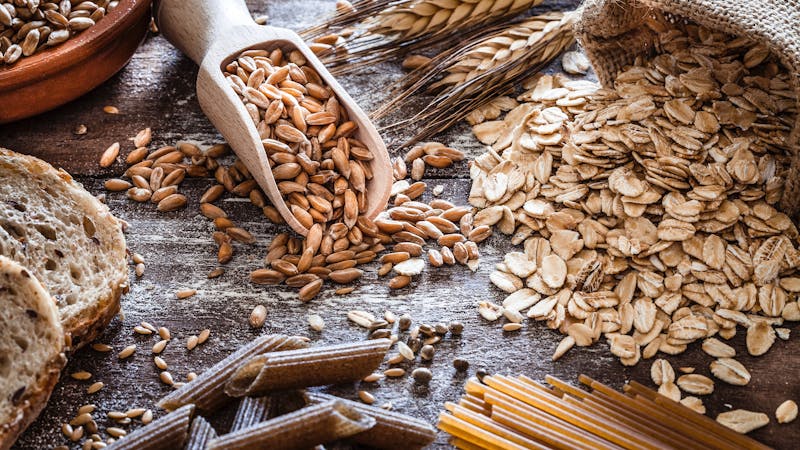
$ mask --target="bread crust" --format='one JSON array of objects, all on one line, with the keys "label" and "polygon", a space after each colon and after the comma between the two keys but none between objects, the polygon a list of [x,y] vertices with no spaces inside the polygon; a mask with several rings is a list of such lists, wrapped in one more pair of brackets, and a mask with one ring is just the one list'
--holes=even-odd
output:
[{"label": "bread crust", "polygon": [[121,224],[111,213],[107,206],[99,201],[62,169],[56,169],[46,162],[38,158],[22,154],[0,147],[0,158],[4,158],[21,167],[31,175],[59,179],[67,185],[71,194],[83,201],[92,204],[96,211],[89,211],[98,229],[103,228],[105,234],[113,236],[112,250],[122,256],[114,263],[114,272],[108,275],[107,286],[108,292],[88,307],[82,310],[80,315],[61,319],[71,350],[76,350],[96,338],[120,310],[120,298],[128,289],[129,278],[127,263],[125,258],[126,246]]},{"label": "bread crust", "polygon": [[19,436],[39,415],[46,405],[52,392],[60,377],[61,371],[66,364],[66,358],[64,354],[60,353],[49,362],[44,372],[38,379],[36,384],[31,389],[27,389],[17,409],[16,419],[8,424],[0,424],[0,450],[8,450],[16,441]]},{"label": "bread crust", "polygon": [[38,374],[33,385],[27,386],[17,401],[10,423],[0,423],[0,450],[7,450],[12,446],[20,434],[35,420],[46,405],[53,390],[59,379],[61,371],[66,364],[67,360],[63,352],[64,346],[64,335],[58,317],[58,311],[54,304],[50,302],[51,298],[48,292],[34,276],[25,268],[13,260],[0,256],[0,272],[5,275],[24,280],[27,286],[26,292],[20,294],[32,299],[39,303],[38,313],[51,317],[50,321],[56,330],[56,343],[60,346],[55,349],[54,354]]}]

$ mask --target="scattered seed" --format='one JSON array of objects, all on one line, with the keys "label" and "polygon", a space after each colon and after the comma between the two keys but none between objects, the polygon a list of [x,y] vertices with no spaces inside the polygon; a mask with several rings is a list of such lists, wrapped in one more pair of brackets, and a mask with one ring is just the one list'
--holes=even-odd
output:
[{"label": "scattered seed", "polygon": [[163,352],[168,342],[168,340],[163,339],[154,344],[152,348],[152,353],[155,354],[159,354]]},{"label": "scattered seed", "polygon": [[96,409],[96,405],[92,404],[88,404],[81,406],[78,410],[78,415],[86,414],[90,414],[91,413]]},{"label": "scattered seed", "polygon": [[159,375],[160,380],[165,384],[170,385],[170,386],[174,384],[174,380],[170,372],[166,371],[162,371]]},{"label": "scattered seed", "polygon": [[151,329],[144,327],[140,325],[138,325],[134,327],[134,331],[136,334],[145,335],[151,335],[154,333]]},{"label": "scattered seed", "polygon": [[453,366],[457,371],[462,372],[467,371],[469,367],[469,362],[465,359],[459,358],[455,358],[453,361]]},{"label": "scattered seed", "polygon": [[252,311],[249,318],[249,323],[252,328],[260,328],[264,325],[266,318],[267,312],[265,306],[261,305],[257,305]]},{"label": "scattered seed", "polygon": [[428,384],[432,379],[432,374],[430,370],[426,368],[417,368],[413,370],[411,375],[417,384]]},{"label": "scattered seed", "polygon": [[366,382],[371,383],[376,382],[380,380],[384,377],[384,375],[379,373],[374,373],[369,375],[362,379],[363,382]]},{"label": "scattered seed", "polygon": [[420,356],[422,360],[429,361],[433,359],[435,353],[435,349],[432,345],[428,344],[425,344],[420,350]]},{"label": "scattered seed", "polygon": [[376,320],[375,316],[368,312],[359,310],[355,310],[347,312],[347,318],[355,324],[365,328],[370,328],[371,324]]},{"label": "scattered seed", "polygon": [[107,433],[112,436],[118,438],[127,435],[127,433],[124,429],[116,427],[109,427],[105,429],[106,433]]},{"label": "scattered seed", "polygon": [[105,150],[101,156],[99,163],[101,167],[106,168],[111,166],[119,155],[120,148],[120,144],[117,142],[115,142]]},{"label": "scattered seed", "polygon": [[325,325],[324,321],[320,315],[314,314],[308,315],[308,321],[309,325],[314,331],[319,332],[323,330]]},{"label": "scattered seed", "polygon": [[133,355],[136,349],[136,345],[135,344],[131,344],[124,348],[118,355],[118,359],[122,360],[127,358]]},{"label": "scattered seed", "polygon": [[186,348],[189,350],[193,350],[198,344],[199,339],[197,335],[192,335],[187,339]]},{"label": "scattered seed", "polygon": [[89,394],[93,394],[99,391],[104,387],[104,383],[99,381],[90,385],[87,389],[87,393]]},{"label": "scattered seed", "polygon": [[224,269],[220,267],[214,269],[207,274],[207,279],[212,279],[217,278],[225,273]]},{"label": "scattered seed", "polygon": [[374,395],[366,391],[362,390],[361,390],[357,392],[360,399],[363,403],[368,404],[370,405],[374,403],[375,399]]},{"label": "scattered seed", "polygon": [[414,353],[408,345],[402,342],[397,342],[397,344],[398,352],[406,359],[410,361],[415,359],[415,357]]},{"label": "scattered seed", "polygon": [[176,298],[180,299],[184,299],[192,297],[192,296],[196,295],[197,291],[196,289],[184,289],[176,292]]},{"label": "scattered seed", "polygon": [[167,370],[168,365],[167,364],[165,360],[159,356],[155,356],[154,359],[154,363],[158,369],[162,370]]},{"label": "scattered seed", "polygon": [[89,380],[92,376],[92,373],[91,373],[87,371],[78,371],[80,372],[75,372],[70,375],[73,379],[81,381]]},{"label": "scattered seed", "polygon": [[211,329],[204,329],[199,333],[198,338],[198,344],[202,344],[206,342],[210,336],[211,331],[209,330]]},{"label": "scattered seed", "polygon": [[105,106],[103,107],[103,111],[108,114],[119,114],[120,112],[118,108],[114,106],[112,106],[108,105],[110,106]]},{"label": "scattered seed", "polygon": [[93,350],[100,352],[104,352],[102,353],[113,351],[112,347],[106,344],[100,343],[93,343],[91,346]]},{"label": "scattered seed", "polygon": [[383,374],[387,377],[394,378],[401,377],[405,375],[405,370],[401,368],[392,368],[384,371]]}]

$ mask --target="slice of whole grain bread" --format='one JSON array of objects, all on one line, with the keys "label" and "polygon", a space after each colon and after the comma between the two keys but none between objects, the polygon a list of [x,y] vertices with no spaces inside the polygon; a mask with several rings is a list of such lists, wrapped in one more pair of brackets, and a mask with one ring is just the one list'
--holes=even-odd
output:
[{"label": "slice of whole grain bread", "polygon": [[64,335],[55,302],[33,274],[13,260],[0,256],[0,450],[6,450],[13,444],[17,437],[39,414],[46,404],[66,361],[63,353]]},{"label": "slice of whole grain bread", "polygon": [[76,348],[92,340],[108,323],[119,310],[119,298],[128,285],[128,272],[126,260],[126,246],[120,222],[112,216],[107,207],[88,192],[68,174],[37,158],[20,154],[0,148],[0,254],[18,262],[31,271],[56,299],[64,331],[72,338],[72,347]]}]

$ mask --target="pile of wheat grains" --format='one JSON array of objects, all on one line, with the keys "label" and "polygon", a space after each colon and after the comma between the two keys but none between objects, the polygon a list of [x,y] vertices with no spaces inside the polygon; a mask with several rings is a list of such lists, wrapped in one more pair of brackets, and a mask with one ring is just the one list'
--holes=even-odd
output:
[{"label": "pile of wheat grains", "polygon": [[30,56],[42,49],[56,46],[66,41],[76,34],[92,26],[118,5],[118,1],[104,0],[90,1],[50,0],[0,1],[0,65],[12,65],[21,58]]},{"label": "pile of wheat grains", "polygon": [[[478,308],[484,319],[522,323],[526,315],[566,335],[553,355],[554,361],[574,346],[588,346],[605,337],[613,354],[626,366],[661,353],[673,355],[683,352],[691,342],[704,341],[703,350],[716,359],[710,369],[715,378],[737,385],[747,384],[751,374],[734,359],[733,349],[716,338],[731,339],[740,325],[747,333],[747,349],[752,356],[766,353],[777,337],[788,340],[790,330],[781,327],[784,321],[800,321],[797,229],[788,216],[775,207],[782,197],[791,151],[787,138],[797,115],[796,98],[787,73],[765,47],[692,25],[676,25],[659,29],[658,56],[625,69],[617,76],[614,89],[605,90],[590,82],[546,75],[531,81],[518,99],[500,98],[469,116],[476,137],[491,148],[471,163],[470,203],[481,210],[473,217],[475,226],[492,226],[525,249],[507,254],[490,277],[495,286],[508,294],[501,305],[483,301]],[[660,392],[680,401],[681,393],[702,394],[713,391],[713,380],[700,374],[676,376],[658,362]]]}]

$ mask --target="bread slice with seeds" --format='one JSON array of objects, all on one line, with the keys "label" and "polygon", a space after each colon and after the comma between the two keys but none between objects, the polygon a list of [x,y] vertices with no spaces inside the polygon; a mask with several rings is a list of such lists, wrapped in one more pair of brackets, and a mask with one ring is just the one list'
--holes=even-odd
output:
[{"label": "bread slice with seeds", "polygon": [[92,340],[119,310],[119,299],[128,282],[125,241],[119,221],[111,215],[107,207],[88,192],[65,171],[57,170],[42,160],[0,148],[0,254],[15,260],[31,271],[56,299],[64,331],[72,337],[73,349]]},{"label": "bread slice with seeds", "polygon": [[19,434],[36,418],[47,402],[66,360],[63,353],[64,335],[55,303],[50,295],[30,272],[13,260],[0,256],[0,450],[5,450],[11,447]]}]

